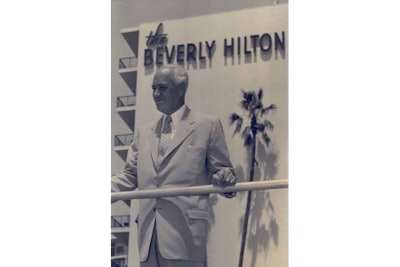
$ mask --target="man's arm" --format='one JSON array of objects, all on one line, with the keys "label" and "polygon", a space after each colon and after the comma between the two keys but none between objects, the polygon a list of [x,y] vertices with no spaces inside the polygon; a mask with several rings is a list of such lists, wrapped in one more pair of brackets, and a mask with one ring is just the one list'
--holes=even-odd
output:
[{"label": "man's arm", "polygon": [[134,190],[138,187],[137,174],[137,168],[138,154],[139,138],[139,134],[137,134],[134,140],[130,146],[129,145],[128,151],[127,158],[123,169],[111,178],[111,191],[116,192]]},{"label": "man's arm", "polygon": [[[229,158],[229,154],[225,139],[225,137],[222,126],[220,120],[215,120],[211,134],[210,142],[207,154],[207,159],[208,169],[211,175],[211,182],[216,185],[223,187],[233,185],[236,183],[237,178],[235,174],[231,163]],[[226,193],[225,196],[229,198],[236,195],[233,193]]]}]

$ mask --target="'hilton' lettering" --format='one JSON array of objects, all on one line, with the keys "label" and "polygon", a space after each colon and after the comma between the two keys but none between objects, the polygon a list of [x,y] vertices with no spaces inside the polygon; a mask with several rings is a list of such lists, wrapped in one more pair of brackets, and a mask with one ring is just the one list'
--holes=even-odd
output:
[{"label": "'hilton' lettering", "polygon": [[262,53],[267,53],[272,50],[273,47],[275,51],[279,50],[284,51],[285,49],[285,32],[281,32],[281,36],[276,32],[271,36],[268,32],[261,35],[254,35],[234,38],[224,39],[224,57],[233,57],[236,51],[238,56],[243,54],[248,55],[257,53],[257,50],[261,50]]}]

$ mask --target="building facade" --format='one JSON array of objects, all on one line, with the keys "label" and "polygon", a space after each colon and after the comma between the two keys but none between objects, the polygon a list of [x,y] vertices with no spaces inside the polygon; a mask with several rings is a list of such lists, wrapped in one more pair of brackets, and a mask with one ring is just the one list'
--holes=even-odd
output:
[{"label": "building facade", "polygon": [[[279,111],[273,116],[275,128],[272,137],[272,147],[258,150],[257,154],[260,165],[257,173],[258,179],[287,179],[287,95],[288,91],[287,76],[287,2],[249,1],[247,6],[240,1],[222,1],[224,5],[206,1],[209,5],[192,1],[193,7],[175,0],[178,6],[162,4],[158,1],[150,1],[146,4],[140,4],[135,1],[112,1],[112,100],[112,173],[121,169],[127,154],[127,148],[132,140],[137,127],[160,116],[153,105],[150,92],[152,76],[159,63],[182,63],[189,73],[190,83],[187,98],[188,104],[195,110],[221,118],[225,132],[233,164],[242,177],[240,181],[245,181],[248,170],[246,152],[239,137],[232,137],[228,117],[231,112],[237,111],[242,89],[247,90],[256,90],[263,88],[266,101],[278,105]],[[244,266],[287,266],[287,190],[276,192],[263,192],[254,194]],[[239,194],[235,200],[228,201],[215,195],[211,196],[212,202],[208,252],[209,266],[236,266],[239,252],[241,228],[245,202],[245,194]],[[137,207],[135,202],[125,203],[120,201],[113,204],[111,210],[112,220],[112,266],[138,267],[135,222]],[[151,33],[155,34],[161,24],[168,39],[167,50],[159,52],[155,49],[149,49],[148,44]],[[229,218],[229,223],[224,222],[224,218]]]}]

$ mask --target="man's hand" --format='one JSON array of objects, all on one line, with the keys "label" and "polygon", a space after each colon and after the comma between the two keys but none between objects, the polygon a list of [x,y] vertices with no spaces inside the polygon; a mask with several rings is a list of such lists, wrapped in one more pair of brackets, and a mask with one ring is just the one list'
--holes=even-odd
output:
[{"label": "man's hand", "polygon": [[213,184],[219,186],[223,187],[230,186],[235,184],[237,179],[233,172],[232,172],[230,168],[224,168],[222,169],[221,169],[212,175],[211,179]]},{"label": "man's hand", "polygon": [[228,193],[223,193],[224,197],[228,198],[229,199],[235,197],[236,197],[236,192],[226,192]]},{"label": "man's hand", "polygon": [[[222,187],[230,186],[235,184],[237,179],[237,178],[230,168],[223,168],[225,169],[221,169],[212,175],[211,179],[213,184]],[[231,198],[236,196],[236,192],[228,192],[223,195],[227,198]]]}]

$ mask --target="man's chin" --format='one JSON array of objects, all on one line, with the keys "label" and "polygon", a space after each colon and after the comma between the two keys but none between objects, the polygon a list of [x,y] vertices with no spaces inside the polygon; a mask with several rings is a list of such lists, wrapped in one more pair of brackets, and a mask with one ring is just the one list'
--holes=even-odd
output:
[{"label": "man's chin", "polygon": [[166,113],[167,109],[166,109],[165,105],[161,104],[156,104],[157,110],[161,112],[162,113]]}]

